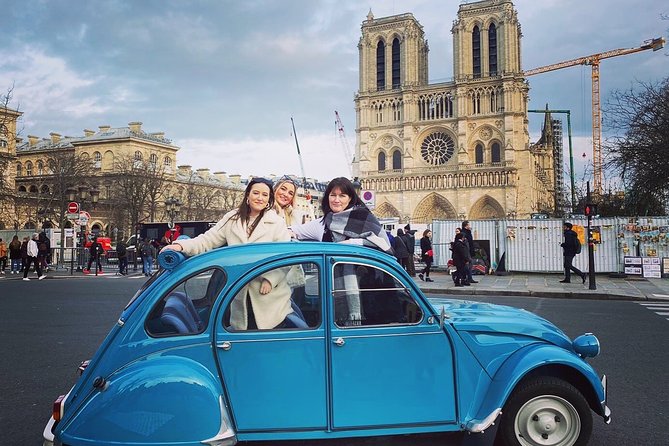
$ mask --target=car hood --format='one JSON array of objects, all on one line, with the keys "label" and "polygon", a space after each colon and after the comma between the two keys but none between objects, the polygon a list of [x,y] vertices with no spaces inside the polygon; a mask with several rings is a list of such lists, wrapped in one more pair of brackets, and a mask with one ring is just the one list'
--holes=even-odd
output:
[{"label": "car hood", "polygon": [[526,310],[501,305],[471,301],[440,298],[430,298],[429,301],[438,315],[443,307],[446,315],[446,322],[451,324],[458,332],[509,334],[533,338],[552,343],[568,350],[573,350],[571,340],[558,328],[550,322]]}]

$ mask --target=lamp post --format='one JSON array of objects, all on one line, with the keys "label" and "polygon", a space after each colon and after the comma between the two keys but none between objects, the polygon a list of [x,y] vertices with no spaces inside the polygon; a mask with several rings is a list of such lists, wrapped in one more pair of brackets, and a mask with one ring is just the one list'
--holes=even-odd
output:
[{"label": "lamp post", "polygon": [[175,226],[174,219],[178,214],[182,203],[179,199],[172,196],[165,200],[165,210],[169,218],[168,224],[171,234],[169,242],[173,242],[173,237],[175,230]]},{"label": "lamp post", "polygon": [[[71,201],[78,199],[80,213],[84,212],[83,205],[89,198],[94,210],[96,207],[99,199],[100,191],[94,186],[88,186],[82,185],[77,188],[71,187],[67,189],[68,198]],[[85,243],[85,235],[87,220],[85,223],[79,219],[80,231],[80,238],[79,256],[77,264],[77,271],[80,272],[83,270],[83,262]],[[96,266],[96,275],[97,273],[97,264]]]}]

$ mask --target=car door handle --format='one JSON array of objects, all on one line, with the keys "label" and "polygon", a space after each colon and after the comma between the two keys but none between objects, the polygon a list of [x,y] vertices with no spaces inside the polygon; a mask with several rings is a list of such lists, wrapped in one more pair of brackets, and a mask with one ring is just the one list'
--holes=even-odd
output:
[{"label": "car door handle", "polygon": [[344,346],[345,342],[345,341],[343,338],[339,337],[335,339],[334,338],[333,342],[336,346],[340,347]]},{"label": "car door handle", "polygon": [[217,347],[221,348],[226,351],[230,350],[232,346],[231,342],[228,341],[224,341],[224,342],[217,344]]}]

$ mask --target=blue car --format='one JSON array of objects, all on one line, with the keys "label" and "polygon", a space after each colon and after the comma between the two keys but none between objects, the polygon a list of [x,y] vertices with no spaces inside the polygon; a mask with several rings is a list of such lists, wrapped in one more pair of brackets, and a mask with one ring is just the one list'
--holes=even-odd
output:
[{"label": "blue car", "polygon": [[[71,390],[54,402],[53,415],[44,430],[44,445],[92,446],[97,445],[235,445],[238,441],[311,440],[442,432],[466,432],[503,445],[586,445],[592,431],[592,411],[609,423],[611,414],[607,404],[606,377],[599,377],[585,359],[599,354],[599,342],[592,333],[571,340],[553,324],[529,312],[503,306],[451,299],[428,299],[393,257],[369,248],[335,243],[292,242],[252,244],[221,248],[184,260],[178,252],[161,252],[162,268],[135,294],[92,359],[80,365],[81,376]],[[288,294],[290,323],[271,329],[235,329],[231,322],[239,308],[233,304],[247,298],[247,289],[266,276],[278,277]]]}]

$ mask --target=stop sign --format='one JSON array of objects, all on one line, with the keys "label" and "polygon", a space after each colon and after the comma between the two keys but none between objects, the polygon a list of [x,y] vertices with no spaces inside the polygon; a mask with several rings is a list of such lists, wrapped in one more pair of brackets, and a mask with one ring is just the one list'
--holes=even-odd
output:
[{"label": "stop sign", "polygon": [[67,207],[68,213],[74,214],[78,213],[79,209],[79,204],[76,202],[70,202]]}]

